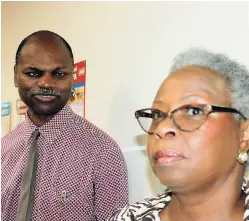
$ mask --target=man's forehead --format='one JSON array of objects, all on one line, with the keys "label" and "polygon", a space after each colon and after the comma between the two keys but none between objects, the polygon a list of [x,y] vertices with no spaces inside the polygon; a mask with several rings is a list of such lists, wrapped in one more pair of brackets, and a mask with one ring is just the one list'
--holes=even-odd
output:
[{"label": "man's forehead", "polygon": [[27,42],[26,43],[23,47],[21,53],[24,51],[31,51],[37,49],[59,49],[68,51],[64,43],[60,40],[53,41],[37,39],[32,39]]},{"label": "man's forehead", "polygon": [[54,43],[48,42],[50,43],[40,42],[28,42],[23,48],[20,54],[20,62],[28,59],[43,60],[47,58],[49,58],[55,60],[71,61],[71,58],[69,52],[66,47],[63,43],[57,44],[59,43]]},{"label": "man's forehead", "polygon": [[53,33],[47,32],[39,32],[32,36],[27,39],[27,43],[30,42],[42,42],[46,43],[51,42],[62,42],[62,39],[60,37]]},{"label": "man's forehead", "polygon": [[56,49],[54,48],[59,48],[67,50],[66,46],[62,39],[60,37],[53,33],[47,32],[40,32],[30,37],[26,40],[26,41],[22,48],[21,52],[28,48],[30,51],[30,49],[43,48],[51,48]]}]

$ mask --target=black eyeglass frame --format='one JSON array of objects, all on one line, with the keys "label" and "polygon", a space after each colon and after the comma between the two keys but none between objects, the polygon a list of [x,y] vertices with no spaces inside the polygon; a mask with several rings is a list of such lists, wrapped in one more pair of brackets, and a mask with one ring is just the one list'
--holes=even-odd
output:
[{"label": "black eyeglass frame", "polygon": [[[146,117],[150,118],[149,116],[150,114],[145,112],[143,112],[148,110],[160,112],[162,115],[163,113],[163,120],[169,117],[176,128],[182,131],[187,132],[191,132],[199,129],[203,124],[206,120],[209,114],[211,113],[218,112],[235,113],[239,114],[245,121],[247,119],[241,112],[233,108],[227,107],[205,104],[203,105],[185,105],[178,108],[170,112],[164,112],[157,109],[152,108],[148,108],[142,109],[135,111],[135,116],[140,126],[146,133],[150,134],[154,134],[154,132],[150,132],[145,130],[139,120],[140,117]],[[203,122],[199,127],[192,130],[185,130],[180,127],[175,121],[173,115],[176,112],[183,109],[188,108],[197,108],[197,106],[202,107],[202,109],[204,112],[204,118]]]}]

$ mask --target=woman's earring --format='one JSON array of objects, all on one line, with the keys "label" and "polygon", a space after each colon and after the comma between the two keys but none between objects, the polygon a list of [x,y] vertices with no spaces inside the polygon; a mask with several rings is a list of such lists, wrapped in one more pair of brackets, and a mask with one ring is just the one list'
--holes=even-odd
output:
[{"label": "woman's earring", "polygon": [[240,164],[244,164],[248,159],[248,155],[247,152],[240,152],[237,157],[237,159]]}]

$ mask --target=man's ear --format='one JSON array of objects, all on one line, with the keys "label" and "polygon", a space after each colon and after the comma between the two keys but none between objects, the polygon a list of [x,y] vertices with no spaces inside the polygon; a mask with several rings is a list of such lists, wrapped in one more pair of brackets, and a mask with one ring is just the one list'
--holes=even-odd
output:
[{"label": "man's ear", "polygon": [[15,87],[18,87],[18,82],[17,69],[16,65],[14,65],[14,83]]},{"label": "man's ear", "polygon": [[74,102],[76,98],[76,91],[74,87],[72,87],[70,97],[70,102]]},{"label": "man's ear", "polygon": [[240,151],[243,152],[248,152],[249,148],[249,119],[245,120],[241,125],[240,136],[241,137],[240,140]]}]

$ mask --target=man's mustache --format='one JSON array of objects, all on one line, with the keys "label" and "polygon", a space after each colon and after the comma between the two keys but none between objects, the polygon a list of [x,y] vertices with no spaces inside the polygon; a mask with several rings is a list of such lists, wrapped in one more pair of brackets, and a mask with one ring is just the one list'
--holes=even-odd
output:
[{"label": "man's mustache", "polygon": [[62,94],[58,91],[54,91],[53,89],[49,88],[42,88],[38,90],[32,90],[31,93],[34,97],[34,95],[51,96],[59,96]]}]

